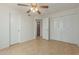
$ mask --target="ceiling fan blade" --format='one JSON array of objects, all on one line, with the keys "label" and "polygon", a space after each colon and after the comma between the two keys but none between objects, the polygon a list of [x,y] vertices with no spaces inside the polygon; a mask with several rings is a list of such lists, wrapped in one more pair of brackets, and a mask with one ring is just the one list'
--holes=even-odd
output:
[{"label": "ceiling fan blade", "polygon": [[42,14],[41,13],[38,9],[37,13],[38,11],[38,14]]},{"label": "ceiling fan blade", "polygon": [[40,8],[48,8],[48,6],[40,6]]},{"label": "ceiling fan blade", "polygon": [[29,13],[31,10],[30,9],[26,12]]},{"label": "ceiling fan blade", "polygon": [[28,6],[30,5],[22,4],[16,4],[19,6]]}]

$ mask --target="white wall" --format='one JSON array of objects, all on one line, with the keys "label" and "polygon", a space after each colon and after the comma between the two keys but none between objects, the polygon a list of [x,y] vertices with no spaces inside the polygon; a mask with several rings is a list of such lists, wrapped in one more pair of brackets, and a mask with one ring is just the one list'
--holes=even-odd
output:
[{"label": "white wall", "polygon": [[34,19],[29,16],[25,15],[27,14],[22,14],[21,19],[21,34],[22,38],[21,36],[21,41],[25,41],[32,40],[34,37]]},{"label": "white wall", "polygon": [[43,23],[42,22],[42,18],[40,21],[40,35],[42,38],[42,32],[43,34],[42,30],[43,26],[42,28]]},{"label": "white wall", "polygon": [[34,29],[34,35],[33,39],[36,39],[37,35],[37,25],[35,17],[34,19],[34,23],[33,21],[34,27],[33,31]]},{"label": "white wall", "polygon": [[79,9],[72,9],[74,10],[69,10],[62,12],[59,13],[54,15],[54,17],[52,14],[52,18],[50,22],[52,23],[50,23],[51,25],[51,32],[50,30],[51,34],[51,37],[49,38],[56,40],[63,41],[76,44],[79,44],[79,12],[78,11]]},{"label": "white wall", "polygon": [[49,19],[48,18],[44,18],[42,21],[42,38],[48,40],[49,40]]},{"label": "white wall", "polygon": [[5,8],[7,7],[1,7],[0,5],[0,48],[8,47],[9,45],[9,9]]},{"label": "white wall", "polygon": [[33,18],[26,15],[21,11],[18,9],[13,7],[9,7],[5,5],[4,6],[0,5],[0,48],[4,48],[9,46],[9,44],[13,44],[26,41],[30,40],[34,38],[34,19]]}]

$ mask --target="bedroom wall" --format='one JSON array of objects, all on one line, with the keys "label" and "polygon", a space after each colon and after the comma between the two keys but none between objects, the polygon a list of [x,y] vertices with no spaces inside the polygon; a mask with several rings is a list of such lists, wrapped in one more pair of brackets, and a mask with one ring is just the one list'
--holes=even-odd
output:
[{"label": "bedroom wall", "polygon": [[9,9],[5,7],[0,6],[0,48],[3,48],[9,46]]},{"label": "bedroom wall", "polygon": [[22,14],[21,19],[21,41],[26,41],[34,39],[34,19],[29,16],[25,15],[27,14]]},{"label": "bedroom wall", "polygon": [[54,17],[52,14],[52,17],[50,21],[51,23],[50,22],[51,26],[50,25],[51,28],[50,33],[51,37],[50,35],[51,40],[57,40],[71,43],[78,44],[79,46],[79,11],[78,13],[79,8],[75,9],[73,9],[64,11],[59,13],[54,14]]},{"label": "bedroom wall", "polygon": [[19,8],[10,7],[6,5],[0,5],[0,49],[3,48],[8,47],[12,44],[18,43],[26,41],[31,40],[34,38],[34,19],[31,17],[27,16],[27,14],[26,14],[18,9]]},{"label": "bedroom wall", "polygon": [[48,40],[49,40],[49,18],[43,18],[42,21],[42,38]]}]

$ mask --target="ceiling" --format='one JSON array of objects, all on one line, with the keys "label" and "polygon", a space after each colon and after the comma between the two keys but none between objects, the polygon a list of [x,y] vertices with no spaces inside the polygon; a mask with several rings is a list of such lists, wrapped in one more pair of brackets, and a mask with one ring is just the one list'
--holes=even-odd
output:
[{"label": "ceiling", "polygon": [[[40,10],[42,14],[40,15],[37,13],[32,13],[31,11],[30,15],[31,13],[31,16],[35,17],[33,16],[37,17],[41,17],[50,16],[48,15],[52,14],[63,11],[70,9],[78,8],[79,7],[79,3],[47,3],[49,4],[45,3],[39,3],[39,5],[48,5],[49,7],[50,8],[46,9],[41,8]],[[13,7],[15,7],[19,9],[23,12],[27,14],[26,12],[30,7],[21,6],[17,6],[17,4],[13,3],[9,3],[7,4],[0,4],[1,5],[7,5]],[[30,5],[30,3],[25,3],[28,5]]]}]

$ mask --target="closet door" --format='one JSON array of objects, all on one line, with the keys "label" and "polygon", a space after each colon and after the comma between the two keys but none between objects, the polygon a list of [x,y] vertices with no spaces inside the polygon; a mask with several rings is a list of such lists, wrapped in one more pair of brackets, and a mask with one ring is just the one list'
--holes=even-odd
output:
[{"label": "closet door", "polygon": [[15,11],[12,11],[10,15],[11,17],[11,24],[10,22],[11,27],[10,25],[11,29],[10,28],[11,32],[10,35],[11,33],[11,37],[10,44],[12,44],[19,43],[20,41],[20,27],[19,29],[20,18],[19,14]]}]

